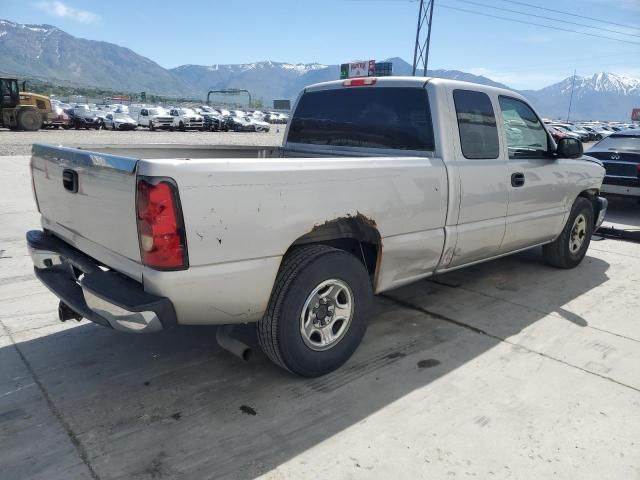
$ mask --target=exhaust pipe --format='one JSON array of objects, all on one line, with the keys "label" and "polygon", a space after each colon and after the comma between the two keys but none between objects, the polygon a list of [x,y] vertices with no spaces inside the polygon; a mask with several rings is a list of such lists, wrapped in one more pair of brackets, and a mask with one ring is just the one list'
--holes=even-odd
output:
[{"label": "exhaust pipe", "polygon": [[219,327],[216,332],[216,341],[221,347],[244,361],[248,361],[252,355],[252,351],[250,347],[244,343],[231,336],[234,326],[232,325],[224,325]]},{"label": "exhaust pipe", "polygon": [[78,321],[81,321],[83,317],[66,304],[60,300],[58,308],[58,315],[60,322],[64,322],[67,320],[74,319]]}]

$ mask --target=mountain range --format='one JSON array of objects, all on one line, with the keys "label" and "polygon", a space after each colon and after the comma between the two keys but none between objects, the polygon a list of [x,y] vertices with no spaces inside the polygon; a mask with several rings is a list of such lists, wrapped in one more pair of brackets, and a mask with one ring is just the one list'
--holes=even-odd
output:
[{"label": "mountain range", "polygon": [[[315,63],[301,64],[267,61],[245,64],[184,65],[171,69],[167,69],[127,48],[106,42],[77,38],[52,25],[32,25],[0,20],[0,73],[12,73],[24,78],[32,77],[66,85],[91,86],[131,92],[146,92],[164,96],[204,98],[209,90],[236,88],[249,90],[255,98],[261,98],[267,106],[274,99],[293,99],[305,85],[339,78],[339,65],[326,65]],[[632,108],[640,108],[640,79],[602,72],[589,77],[570,77],[560,82],[538,90],[522,91],[542,115],[554,118],[566,117],[573,83],[572,119],[628,120]],[[502,87],[506,86],[485,77],[455,70],[430,70],[427,75]],[[386,60],[392,62],[394,75],[411,75],[411,64],[397,57]]]}]

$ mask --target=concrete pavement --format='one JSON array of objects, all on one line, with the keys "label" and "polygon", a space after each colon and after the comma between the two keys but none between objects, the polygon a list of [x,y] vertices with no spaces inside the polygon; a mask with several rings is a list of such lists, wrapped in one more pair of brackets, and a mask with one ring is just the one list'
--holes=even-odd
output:
[{"label": "concrete pavement", "polygon": [[[172,332],[143,336],[122,334],[87,323],[58,323],[55,297],[33,278],[23,238],[25,229],[39,227],[30,189],[27,157],[0,157],[0,185],[0,479],[154,479],[261,478],[272,479],[329,478],[333,479],[444,478],[548,479],[640,479],[640,245],[613,240],[594,241],[582,266],[568,272],[545,267],[536,250],[423,281],[378,298],[365,341],[354,357],[340,371],[319,379],[305,380],[290,376],[268,362],[259,351],[249,363],[242,363],[215,345],[214,328],[182,328]],[[640,228],[640,216],[626,205],[616,223]]]}]

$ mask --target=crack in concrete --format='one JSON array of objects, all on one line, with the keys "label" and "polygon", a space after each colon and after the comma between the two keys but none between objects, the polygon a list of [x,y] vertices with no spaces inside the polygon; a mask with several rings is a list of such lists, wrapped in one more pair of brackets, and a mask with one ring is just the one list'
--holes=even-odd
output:
[{"label": "crack in concrete", "polygon": [[563,360],[529,348],[525,346],[493,334],[482,329],[454,319],[441,314],[436,313],[402,300],[393,297],[386,294],[380,294],[379,296],[405,308],[429,315],[437,319],[450,323],[478,334],[486,336],[524,350],[525,351],[578,370],[588,374],[598,377],[634,391],[640,393],[640,389],[617,380],[611,377],[590,371],[582,367],[575,365]]},{"label": "crack in concrete", "polygon": [[12,333],[8,327],[0,319],[0,325],[12,343],[23,363],[29,372],[35,383],[38,387],[50,410],[53,415],[60,423],[82,461],[88,469],[90,475],[93,480],[100,480],[100,478],[90,462],[88,454],[86,450],[71,427],[53,401],[48,391],[24,354],[15,341]]}]

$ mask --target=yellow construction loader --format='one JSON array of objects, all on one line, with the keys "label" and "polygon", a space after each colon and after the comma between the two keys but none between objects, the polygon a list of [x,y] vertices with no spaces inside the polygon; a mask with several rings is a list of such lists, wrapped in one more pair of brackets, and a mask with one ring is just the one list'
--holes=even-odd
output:
[{"label": "yellow construction loader", "polygon": [[51,101],[47,96],[21,91],[19,89],[17,77],[0,77],[0,126],[14,130],[36,131],[42,127],[43,123],[47,122],[49,118],[53,116]]}]

